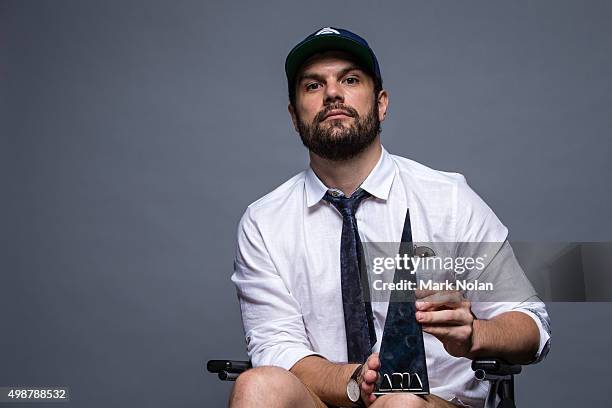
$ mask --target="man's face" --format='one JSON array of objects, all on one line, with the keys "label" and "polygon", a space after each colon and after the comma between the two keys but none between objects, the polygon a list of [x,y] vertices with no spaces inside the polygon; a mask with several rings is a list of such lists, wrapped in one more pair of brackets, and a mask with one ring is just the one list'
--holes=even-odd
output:
[{"label": "man's face", "polygon": [[330,51],[312,56],[301,68],[297,76],[295,106],[290,105],[289,110],[296,129],[299,133],[304,144],[310,151],[324,158],[332,160],[344,160],[352,158],[367,148],[376,138],[380,131],[380,123],[384,118],[387,105],[387,96],[385,91],[381,92],[377,99],[374,94],[374,80],[360,68],[347,53]]}]

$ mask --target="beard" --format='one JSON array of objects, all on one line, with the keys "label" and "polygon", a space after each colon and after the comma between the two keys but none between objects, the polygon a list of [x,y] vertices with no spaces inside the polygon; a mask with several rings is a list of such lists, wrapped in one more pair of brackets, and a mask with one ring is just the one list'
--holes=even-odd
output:
[{"label": "beard", "polygon": [[[297,116],[298,131],[303,143],[312,153],[329,160],[341,161],[350,159],[358,155],[371,145],[380,132],[380,122],[378,116],[378,106],[375,100],[372,109],[362,118],[354,108],[340,104],[330,105],[316,115],[311,123],[305,123]],[[353,123],[348,125],[344,123],[342,119],[334,119],[323,122],[325,115],[336,108],[343,111],[353,118]]]}]

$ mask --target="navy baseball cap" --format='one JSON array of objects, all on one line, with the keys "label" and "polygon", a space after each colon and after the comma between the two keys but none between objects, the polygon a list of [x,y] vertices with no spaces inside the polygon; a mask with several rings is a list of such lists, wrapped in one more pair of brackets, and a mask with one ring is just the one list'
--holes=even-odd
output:
[{"label": "navy baseball cap", "polygon": [[285,70],[289,86],[293,87],[298,71],[303,63],[314,54],[330,50],[335,50],[344,51],[350,54],[382,84],[382,80],[379,65],[376,56],[365,39],[350,31],[343,29],[331,27],[325,27],[315,32],[307,37],[293,48],[287,56],[285,63]]}]

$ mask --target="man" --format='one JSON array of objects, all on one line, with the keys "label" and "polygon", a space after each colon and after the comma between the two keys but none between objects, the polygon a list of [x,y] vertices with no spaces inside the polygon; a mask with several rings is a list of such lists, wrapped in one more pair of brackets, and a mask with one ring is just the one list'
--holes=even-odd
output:
[{"label": "man", "polygon": [[[494,355],[522,365],[540,360],[547,352],[549,341],[548,316],[542,303],[532,297],[515,302],[469,304],[459,292],[425,293],[416,306],[416,318],[423,328],[431,394],[423,397],[407,393],[379,396],[373,394],[380,364],[378,357],[388,303],[362,301],[363,293],[352,291],[360,300],[347,299],[347,288],[352,285],[348,275],[363,242],[400,242],[407,208],[414,242],[499,242],[494,264],[490,262],[487,273],[503,268],[511,285],[523,278],[507,241],[507,230],[459,174],[439,172],[387,152],[380,143],[380,123],[384,120],[389,103],[375,55],[365,40],[348,30],[326,27],[307,37],[290,52],[285,63],[289,92],[289,112],[296,130],[309,151],[310,167],[249,206],[238,227],[238,247],[232,279],[237,287],[249,355],[254,367],[239,376],[229,401],[231,407],[432,407],[481,406],[488,386],[474,380],[469,359]],[[350,319],[357,320],[361,331],[370,330],[365,358],[351,357],[359,335]],[[357,384],[359,396],[351,395],[351,384]]]}]

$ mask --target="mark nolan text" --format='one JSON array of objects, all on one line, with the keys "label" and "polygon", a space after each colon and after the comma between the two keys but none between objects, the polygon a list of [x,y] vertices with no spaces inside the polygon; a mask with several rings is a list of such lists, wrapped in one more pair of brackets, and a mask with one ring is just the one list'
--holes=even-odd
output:
[{"label": "mark nolan text", "polygon": [[411,291],[418,290],[449,291],[455,290],[462,291],[493,291],[493,283],[489,282],[470,281],[462,280],[438,282],[430,279],[431,280],[419,280],[418,282],[407,280],[402,280],[398,282],[385,282],[382,280],[375,280],[373,283],[373,289],[377,291],[384,291],[388,290],[395,291],[402,291],[407,290]]}]

